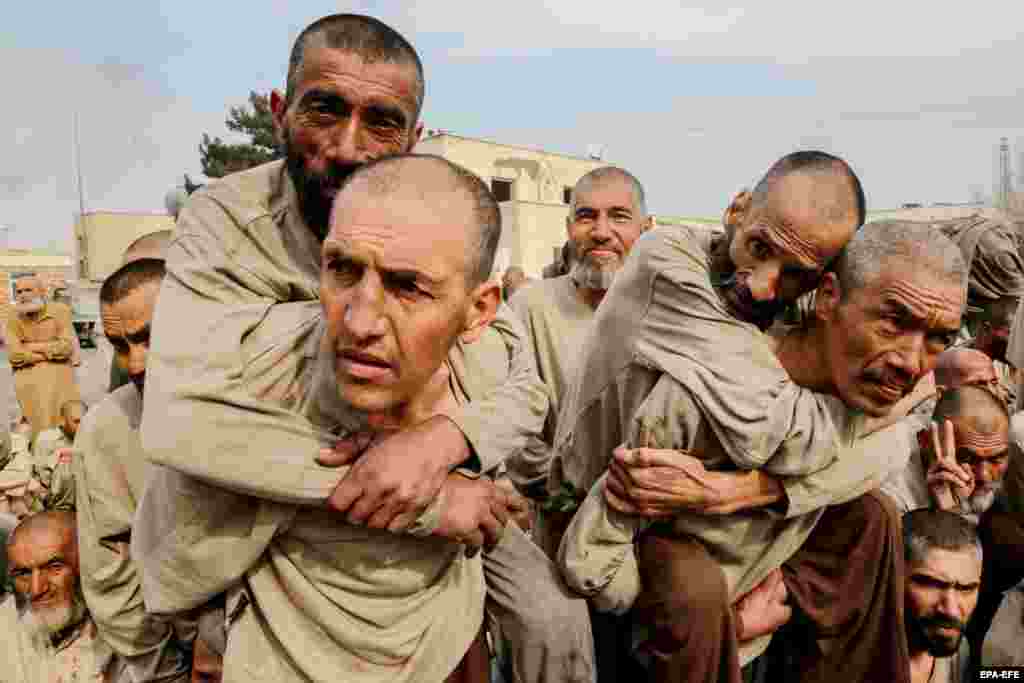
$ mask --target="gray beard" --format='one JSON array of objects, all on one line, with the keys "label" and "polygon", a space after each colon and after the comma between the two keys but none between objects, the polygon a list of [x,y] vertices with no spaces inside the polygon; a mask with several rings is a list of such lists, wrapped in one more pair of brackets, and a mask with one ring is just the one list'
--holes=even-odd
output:
[{"label": "gray beard", "polygon": [[29,632],[31,641],[35,644],[45,643],[46,648],[52,649],[54,645],[52,641],[53,636],[57,635],[82,623],[87,615],[87,606],[80,588],[76,588],[75,592],[70,605],[48,609],[43,611],[34,610],[26,599],[19,600],[19,617],[23,625]]},{"label": "gray beard", "polygon": [[36,299],[25,303],[19,303],[15,305],[15,309],[20,316],[29,315],[37,313],[43,309],[45,302],[41,299]]},{"label": "gray beard", "polygon": [[605,268],[581,260],[574,263],[569,276],[578,288],[602,291],[608,291],[618,271],[619,267]]},{"label": "gray beard", "polygon": [[983,493],[974,493],[962,504],[968,514],[980,515],[987,511],[993,504],[1002,487],[1002,481]]}]

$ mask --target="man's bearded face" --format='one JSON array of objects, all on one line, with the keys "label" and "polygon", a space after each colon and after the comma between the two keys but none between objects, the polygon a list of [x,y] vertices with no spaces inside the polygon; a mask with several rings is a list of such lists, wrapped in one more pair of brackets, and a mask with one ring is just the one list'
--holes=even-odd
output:
[{"label": "man's bearded face", "polygon": [[355,169],[369,161],[383,156],[411,151],[418,137],[416,73],[414,66],[384,62],[365,62],[355,53],[327,48],[311,48],[306,51],[291,101],[283,104],[280,111],[275,111],[275,120],[282,140],[288,173],[295,187],[302,216],[308,227],[322,240],[326,235],[333,201],[338,190]]},{"label": "man's bearded face", "polygon": [[968,621],[976,606],[981,576],[981,561],[974,547],[953,551],[933,547],[922,562],[908,566],[905,593],[905,607],[907,635],[912,654],[925,651],[936,657],[947,657],[957,653]]},{"label": "man's bearded face", "polygon": [[18,280],[15,286],[16,311],[22,315],[33,314],[39,312],[45,305],[41,283],[35,278],[23,278]]},{"label": "man's bearded face", "polygon": [[630,182],[623,178],[602,180],[576,189],[573,198],[573,213],[567,220],[568,237],[575,251],[575,260],[569,275],[580,288],[607,291],[633,245],[649,224],[648,218],[642,212]]},{"label": "man's bearded face", "polygon": [[127,293],[122,299],[111,304],[101,303],[101,315],[104,332],[114,351],[115,360],[121,369],[127,373],[139,392],[140,396],[144,395],[147,359],[150,339],[150,328],[161,280],[152,280]]},{"label": "man's bearded face", "polygon": [[920,379],[934,368],[940,354],[952,345],[958,332],[964,294],[959,286],[914,269],[913,264],[895,263],[883,268],[876,279],[843,296],[831,274],[829,287],[817,290],[816,301],[819,318],[825,313],[826,355],[836,393],[848,405],[874,416],[885,416],[895,403],[912,391]]},{"label": "man's bearded face", "polygon": [[975,347],[983,352],[995,361],[1005,362],[1010,333],[1019,300],[1017,297],[1004,297],[999,300],[986,305],[981,321],[978,325],[975,343]]},{"label": "man's bearded face", "polygon": [[13,580],[20,613],[25,620],[40,631],[52,635],[81,622],[87,613],[79,582],[77,547],[74,528],[54,524],[44,529],[33,529],[18,536],[15,543],[8,548],[9,573]]}]

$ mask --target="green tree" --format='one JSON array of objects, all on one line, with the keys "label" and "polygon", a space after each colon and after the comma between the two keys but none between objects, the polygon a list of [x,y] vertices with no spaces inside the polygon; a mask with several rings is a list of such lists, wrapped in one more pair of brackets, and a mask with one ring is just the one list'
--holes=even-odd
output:
[{"label": "green tree", "polygon": [[283,157],[275,138],[272,114],[268,96],[250,92],[249,106],[231,107],[226,124],[229,130],[247,135],[251,141],[243,143],[227,143],[219,137],[211,137],[204,133],[199,148],[203,173],[209,178],[217,178],[253,167]]}]

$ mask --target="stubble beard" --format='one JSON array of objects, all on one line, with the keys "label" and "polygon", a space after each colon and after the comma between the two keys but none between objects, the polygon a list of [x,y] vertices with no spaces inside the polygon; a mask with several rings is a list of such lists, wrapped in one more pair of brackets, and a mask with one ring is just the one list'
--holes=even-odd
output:
[{"label": "stubble beard", "polygon": [[580,288],[607,292],[621,267],[620,261],[614,264],[598,264],[590,262],[585,257],[575,261],[570,272],[571,280]]},{"label": "stubble beard", "polygon": [[300,154],[295,150],[291,140],[291,131],[286,129],[283,135],[283,150],[286,168],[296,192],[300,213],[307,226],[317,237],[320,241],[324,240],[329,231],[329,222],[333,203],[333,199],[325,194],[325,190],[339,189],[346,179],[358,168],[359,163],[347,166],[332,165],[326,174],[315,174],[308,171]]},{"label": "stubble beard", "polygon": [[16,304],[15,309],[19,315],[32,315],[41,311],[45,305],[45,303],[42,298],[37,298],[28,302]]}]

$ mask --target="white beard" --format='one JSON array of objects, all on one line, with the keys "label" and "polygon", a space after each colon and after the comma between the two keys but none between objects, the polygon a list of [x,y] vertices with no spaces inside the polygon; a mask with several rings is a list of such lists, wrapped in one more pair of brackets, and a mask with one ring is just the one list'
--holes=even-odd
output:
[{"label": "white beard", "polygon": [[579,288],[603,291],[607,291],[610,287],[620,266],[606,267],[595,265],[584,260],[575,262],[570,273],[570,278]]},{"label": "white beard", "polygon": [[43,609],[33,609],[30,604],[21,608],[20,617],[23,623],[30,633],[33,644],[38,639],[42,639],[52,650],[51,637],[70,627],[81,623],[87,615],[87,607],[83,597],[77,589],[70,605]]},{"label": "white beard", "polygon": [[980,515],[987,511],[994,503],[995,499],[1002,487],[1002,482],[1000,482],[981,492],[976,492],[969,497],[963,504],[967,511],[971,514]]},{"label": "white beard", "polygon": [[28,315],[37,313],[42,310],[45,304],[44,300],[41,298],[37,298],[28,302],[15,304],[15,309],[19,315]]}]

